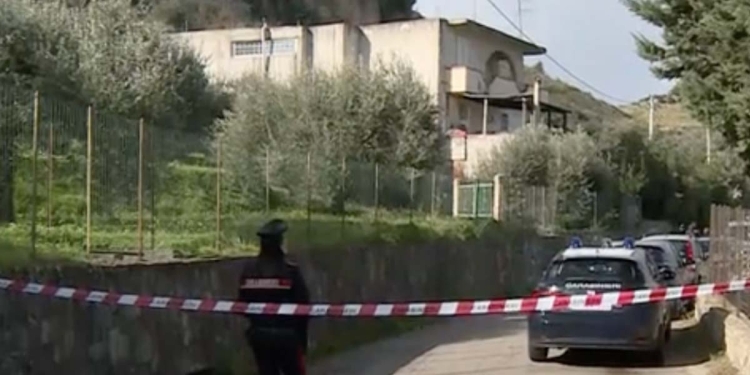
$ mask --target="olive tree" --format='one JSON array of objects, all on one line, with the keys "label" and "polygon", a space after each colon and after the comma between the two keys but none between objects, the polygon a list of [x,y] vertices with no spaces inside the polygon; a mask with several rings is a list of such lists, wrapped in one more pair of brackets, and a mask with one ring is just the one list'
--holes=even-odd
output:
[{"label": "olive tree", "polygon": [[252,203],[263,201],[265,181],[270,181],[274,195],[281,202],[294,203],[308,197],[303,193],[309,186],[313,200],[327,206],[346,199],[342,194],[342,182],[350,179],[347,163],[364,162],[423,169],[432,167],[441,161],[443,138],[437,125],[437,110],[427,89],[411,68],[400,62],[379,65],[371,71],[348,68],[330,73],[317,71],[301,74],[282,82],[251,75],[238,82],[233,88],[236,96],[232,110],[217,126],[217,136],[224,148],[224,162],[234,181],[234,185]]},{"label": "olive tree", "polygon": [[[146,9],[132,6],[129,0],[100,0],[74,6],[65,2],[50,0],[0,0],[0,82],[8,92],[39,89],[45,99],[51,96],[93,104],[97,113],[107,113],[132,118],[142,117],[155,127],[205,132],[226,107],[226,100],[220,89],[210,84],[204,70],[204,65],[194,52],[173,42],[166,26],[146,16]],[[10,129],[14,122],[5,121],[0,124],[3,139],[0,144],[3,166],[0,176],[0,212],[12,212],[13,187],[12,183],[16,148],[23,147],[17,140],[18,129]],[[10,94],[15,99],[3,101],[0,106],[17,105],[30,106],[32,97]],[[106,130],[108,135],[131,130],[113,126]],[[13,221],[12,214],[0,216],[0,221]],[[0,109],[7,112],[12,109]]]}]

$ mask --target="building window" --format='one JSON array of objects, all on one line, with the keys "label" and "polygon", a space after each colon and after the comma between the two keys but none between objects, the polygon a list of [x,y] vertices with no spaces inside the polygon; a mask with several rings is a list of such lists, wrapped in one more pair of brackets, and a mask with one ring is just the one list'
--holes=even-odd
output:
[{"label": "building window", "polygon": [[[260,56],[264,54],[262,49],[263,43],[259,40],[255,40],[251,41],[233,41],[231,45],[232,56]],[[266,54],[273,55],[292,54],[296,52],[296,38],[286,38],[284,39],[275,39],[267,41],[265,45]]]},{"label": "building window", "polygon": [[509,130],[509,117],[507,113],[503,113],[500,115],[499,124],[499,131],[502,132],[508,132]]}]

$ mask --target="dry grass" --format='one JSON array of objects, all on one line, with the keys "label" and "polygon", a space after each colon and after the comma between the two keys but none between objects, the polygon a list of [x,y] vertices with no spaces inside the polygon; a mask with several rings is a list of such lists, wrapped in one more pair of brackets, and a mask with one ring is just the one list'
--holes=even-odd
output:
[{"label": "dry grass", "polygon": [[[690,127],[703,126],[700,122],[693,118],[687,109],[683,105],[678,102],[674,102],[666,101],[657,101],[654,113],[654,121],[656,129],[671,129],[685,127]],[[644,126],[648,126],[649,112],[649,104],[647,100],[622,107],[622,109],[633,117],[636,122]]]}]

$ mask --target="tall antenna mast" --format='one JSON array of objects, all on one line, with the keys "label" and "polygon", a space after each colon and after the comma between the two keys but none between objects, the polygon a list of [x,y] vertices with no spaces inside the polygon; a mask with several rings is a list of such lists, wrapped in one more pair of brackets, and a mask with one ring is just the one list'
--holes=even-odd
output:
[{"label": "tall antenna mast", "polygon": [[522,1],[524,0],[517,0],[518,16],[518,21],[520,32],[520,34],[523,34],[523,12]]}]

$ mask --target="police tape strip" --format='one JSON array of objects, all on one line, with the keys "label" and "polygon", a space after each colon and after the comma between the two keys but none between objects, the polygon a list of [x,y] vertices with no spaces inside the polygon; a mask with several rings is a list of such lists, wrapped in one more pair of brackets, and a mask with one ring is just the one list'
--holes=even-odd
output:
[{"label": "police tape strip", "polygon": [[750,290],[750,278],[728,282],[628,291],[609,292],[598,294],[574,295],[561,295],[507,299],[467,301],[360,304],[314,304],[310,305],[290,304],[252,303],[206,299],[190,299],[128,294],[63,287],[0,278],[0,289],[18,293],[43,296],[111,306],[130,306],[147,309],[162,309],[184,311],[257,315],[273,315],[327,317],[438,317],[522,313],[539,311],[576,310],[610,310],[614,307],[729,293]]}]

